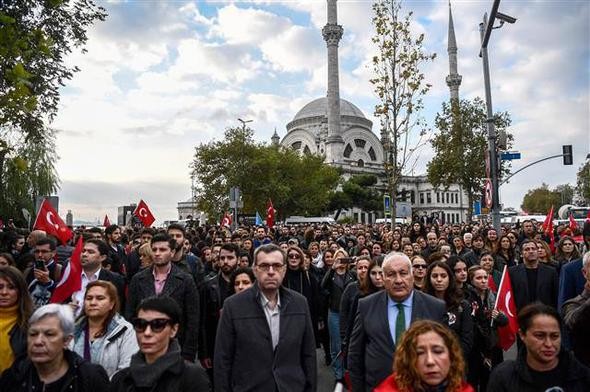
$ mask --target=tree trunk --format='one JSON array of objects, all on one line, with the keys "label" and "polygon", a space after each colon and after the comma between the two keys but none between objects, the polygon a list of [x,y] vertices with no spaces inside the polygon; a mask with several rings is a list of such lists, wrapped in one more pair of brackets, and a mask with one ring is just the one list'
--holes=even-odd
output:
[{"label": "tree trunk", "polygon": [[473,191],[469,188],[468,187],[467,194],[468,203],[467,216],[467,222],[465,223],[471,223],[473,214],[473,202],[474,196]]}]

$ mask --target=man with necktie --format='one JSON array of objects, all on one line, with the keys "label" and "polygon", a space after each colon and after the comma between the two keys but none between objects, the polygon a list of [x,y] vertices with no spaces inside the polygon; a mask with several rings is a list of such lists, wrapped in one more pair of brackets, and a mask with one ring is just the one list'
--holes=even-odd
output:
[{"label": "man with necktie", "polygon": [[385,290],[379,292],[359,300],[358,308],[350,341],[348,356],[348,365],[352,382],[353,392],[360,392],[371,391],[391,374],[396,344],[405,330],[416,320],[425,319],[436,321],[446,325],[447,314],[445,305],[443,301],[414,289],[414,285],[411,261],[404,253],[393,252],[386,255],[382,265],[384,276]]}]

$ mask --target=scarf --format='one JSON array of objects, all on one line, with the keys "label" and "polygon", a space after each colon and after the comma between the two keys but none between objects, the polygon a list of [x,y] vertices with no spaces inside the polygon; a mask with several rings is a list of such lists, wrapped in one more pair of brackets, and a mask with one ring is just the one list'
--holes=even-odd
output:
[{"label": "scarf", "polygon": [[10,332],[16,324],[18,320],[18,304],[5,308],[0,308],[0,346],[3,350],[0,350],[0,373],[11,366],[15,358],[10,343]]},{"label": "scarf", "polygon": [[130,373],[135,385],[139,388],[147,388],[154,387],[165,372],[176,366],[182,365],[183,360],[180,354],[181,352],[180,347],[176,339],[173,339],[170,344],[166,353],[151,364],[147,364],[145,357],[140,351],[132,356],[130,364]]}]

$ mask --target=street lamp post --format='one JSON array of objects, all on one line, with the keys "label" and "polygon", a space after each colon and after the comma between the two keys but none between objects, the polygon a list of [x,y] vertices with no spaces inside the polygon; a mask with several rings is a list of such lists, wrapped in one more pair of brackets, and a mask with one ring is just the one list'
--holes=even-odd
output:
[{"label": "street lamp post", "polygon": [[[487,47],[492,29],[501,27],[505,22],[509,23],[513,23],[517,20],[510,16],[498,12],[498,8],[501,0],[494,0],[489,19],[485,13],[482,21],[479,26],[481,41],[481,47],[480,56],[482,57],[487,114],[488,147],[489,159],[489,167],[492,192],[491,191],[492,205],[492,223],[497,232],[500,232],[501,224],[499,192],[499,163],[497,147],[497,138],[494,123],[490,82],[489,61]],[[497,18],[501,24],[497,27],[492,26]]]}]

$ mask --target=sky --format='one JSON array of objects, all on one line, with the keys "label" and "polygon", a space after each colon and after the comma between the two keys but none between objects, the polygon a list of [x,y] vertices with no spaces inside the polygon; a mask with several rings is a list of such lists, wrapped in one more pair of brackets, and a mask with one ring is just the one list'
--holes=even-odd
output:
[{"label": "sky", "polygon": [[[224,129],[240,125],[238,118],[249,120],[258,141],[269,141],[275,129],[282,139],[287,124],[306,103],[326,94],[327,52],[320,30],[326,24],[326,2],[321,0],[279,1],[112,1],[97,1],[109,13],[106,20],[91,27],[85,53],[74,53],[65,60],[81,69],[61,91],[60,111],[51,126],[57,130],[60,215],[71,209],[75,220],[95,221],[107,215],[116,221],[117,207],[145,199],[159,222],[177,218],[176,203],[191,198],[189,166],[196,146],[223,137]],[[574,166],[563,166],[561,159],[546,161],[525,170],[499,189],[504,207],[519,207],[526,191],[547,182],[551,187],[566,183],[575,184],[577,172],[590,150],[590,2],[583,0],[502,1],[499,10],[519,20],[492,32],[489,48],[493,111],[509,111],[513,122],[510,130],[515,137],[514,148],[522,153],[522,159],[513,163],[514,170],[547,156],[560,154],[562,144],[573,144]],[[376,124],[380,124],[373,114],[377,100],[370,84],[373,31],[371,1],[339,0],[338,20],[345,30],[340,49],[340,96],[354,103]],[[425,34],[425,51],[438,54],[436,60],[422,68],[431,86],[422,114],[431,128],[443,102],[450,98],[445,78],[449,71],[447,51],[448,2],[435,0],[405,0],[403,10],[413,12],[413,32]],[[458,69],[463,78],[459,97],[469,99],[485,96],[478,26],[486,12],[491,10],[492,0],[452,1],[452,5],[458,48]],[[413,174],[423,174],[433,153],[429,146],[423,148]],[[375,124],[372,132],[380,134]]]}]

